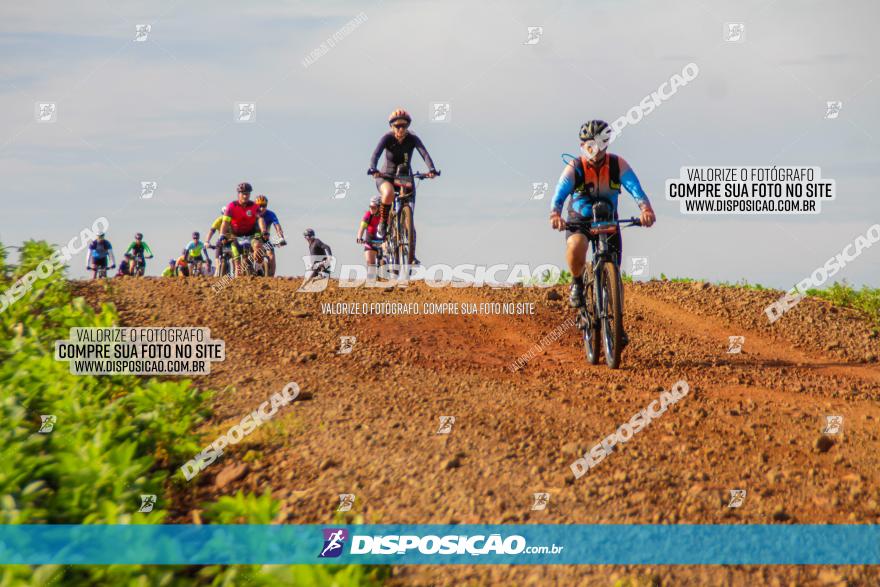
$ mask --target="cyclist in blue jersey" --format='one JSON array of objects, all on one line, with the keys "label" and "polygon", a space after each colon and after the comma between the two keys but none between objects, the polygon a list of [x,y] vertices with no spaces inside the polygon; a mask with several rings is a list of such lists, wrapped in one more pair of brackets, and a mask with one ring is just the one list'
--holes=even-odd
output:
[{"label": "cyclist in blue jersey", "polygon": [[[579,133],[581,156],[567,163],[559,179],[551,206],[550,221],[552,228],[560,231],[565,230],[566,222],[579,222],[592,217],[592,204],[598,200],[610,203],[616,219],[618,198],[622,187],[629,192],[641,211],[641,224],[649,228],[656,220],[651,204],[635,173],[623,158],[607,152],[611,129],[605,121],[593,120],[582,125]],[[577,232],[567,231],[567,262],[573,277],[569,301],[572,307],[585,306],[584,283],[586,256],[589,242],[586,236]],[[619,230],[609,238],[609,243],[617,253],[619,265],[622,257],[622,241]],[[566,219],[562,218],[563,206],[570,197]]]},{"label": "cyclist in blue jersey", "polygon": [[[264,236],[264,242],[266,243],[269,277],[274,276],[276,268],[275,246],[285,246],[286,242],[280,222],[276,214],[267,208],[268,204],[268,198],[264,195],[260,195],[254,200],[258,207],[258,216],[262,218],[267,232]],[[274,225],[279,241],[272,242],[269,237]]]},{"label": "cyclist in blue jersey", "polygon": [[116,268],[115,256],[113,252],[111,243],[105,239],[104,233],[97,233],[96,240],[89,243],[89,254],[86,271],[93,271],[93,279],[97,278],[98,268],[107,269],[108,256],[112,264],[110,268]]}]

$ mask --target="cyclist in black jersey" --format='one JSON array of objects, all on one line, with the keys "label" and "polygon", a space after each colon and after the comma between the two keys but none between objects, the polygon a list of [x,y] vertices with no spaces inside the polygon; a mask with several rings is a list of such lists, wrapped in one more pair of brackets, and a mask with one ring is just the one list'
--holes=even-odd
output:
[{"label": "cyclist in black jersey", "polygon": [[311,265],[306,272],[306,281],[317,275],[325,270],[329,274],[329,270],[332,264],[332,252],[331,248],[315,236],[315,230],[308,228],[304,231],[303,235],[308,244]]},{"label": "cyclist in black jersey", "polygon": [[[410,115],[405,109],[395,109],[389,117],[389,125],[393,129],[382,137],[372,155],[369,172],[376,178],[376,185],[381,195],[380,220],[377,232],[377,238],[384,239],[389,212],[394,200],[394,190],[392,184],[380,174],[394,174],[398,165],[411,163],[413,150],[417,150],[429,168],[428,177],[436,177],[436,168],[422,141],[415,135],[409,132],[408,128],[413,120]],[[377,166],[381,155],[384,150],[386,154],[385,163],[381,171]],[[412,202],[414,206],[414,193]]]}]

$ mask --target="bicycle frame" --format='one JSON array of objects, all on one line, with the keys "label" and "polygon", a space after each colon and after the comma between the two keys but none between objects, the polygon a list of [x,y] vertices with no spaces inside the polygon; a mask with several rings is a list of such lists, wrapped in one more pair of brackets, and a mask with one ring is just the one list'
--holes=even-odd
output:
[{"label": "bicycle frame", "polygon": [[[410,264],[410,259],[398,259],[399,249],[398,236],[403,233],[403,228],[400,224],[401,212],[404,206],[409,206],[411,210],[417,180],[422,180],[430,176],[425,173],[411,173],[408,164],[398,166],[398,173],[394,174],[379,173],[379,176],[391,182],[394,189],[394,200],[391,210],[391,215],[387,222],[390,230],[386,231],[386,241],[393,238],[395,242],[389,243],[391,252],[390,259],[392,267],[397,266],[403,268],[408,268]],[[411,256],[413,243],[409,243],[410,248],[407,256]],[[439,176],[441,172],[437,171],[434,176]],[[413,223],[413,238],[415,233],[415,227]],[[400,172],[401,168],[405,169],[405,172]],[[408,274],[408,269],[405,269]]]}]

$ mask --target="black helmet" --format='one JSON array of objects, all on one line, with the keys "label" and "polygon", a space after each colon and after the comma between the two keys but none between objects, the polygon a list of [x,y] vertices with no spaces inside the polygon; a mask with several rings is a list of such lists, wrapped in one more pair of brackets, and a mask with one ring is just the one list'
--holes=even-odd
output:
[{"label": "black helmet", "polygon": [[307,228],[303,233],[304,237],[309,238],[314,238],[315,234],[314,230],[310,228]]},{"label": "black helmet", "polygon": [[135,240],[141,240],[143,237],[142,233],[139,232],[134,235]]},{"label": "black helmet", "polygon": [[192,238],[195,239],[199,239],[200,237],[200,233],[197,231],[192,233]]},{"label": "black helmet", "polygon": [[601,120],[591,120],[581,125],[579,133],[579,138],[582,143],[588,140],[595,139],[609,130],[609,124]]},{"label": "black helmet", "polygon": [[253,190],[252,185],[247,182],[243,182],[239,184],[237,189],[238,193],[245,193],[250,194]]}]

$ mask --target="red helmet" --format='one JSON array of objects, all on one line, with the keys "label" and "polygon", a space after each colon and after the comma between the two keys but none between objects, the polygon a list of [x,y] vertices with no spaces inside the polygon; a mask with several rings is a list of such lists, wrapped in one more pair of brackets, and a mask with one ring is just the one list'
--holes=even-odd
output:
[{"label": "red helmet", "polygon": [[390,114],[389,119],[389,125],[390,125],[399,120],[405,120],[408,124],[411,123],[412,119],[409,113],[404,109],[396,109]]}]

